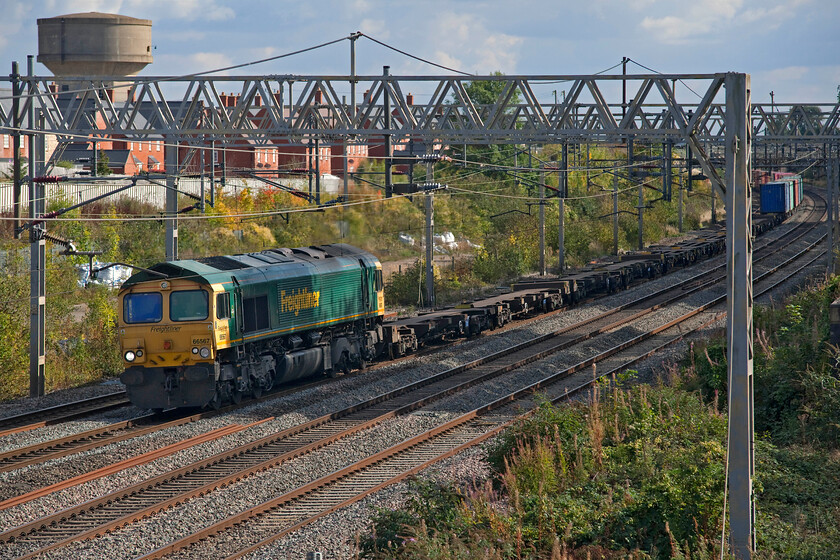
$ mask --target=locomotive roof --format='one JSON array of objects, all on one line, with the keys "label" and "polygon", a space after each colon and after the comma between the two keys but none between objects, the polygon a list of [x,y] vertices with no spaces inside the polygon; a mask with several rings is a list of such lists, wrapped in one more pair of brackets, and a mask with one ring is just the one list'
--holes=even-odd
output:
[{"label": "locomotive roof", "polygon": [[193,260],[178,260],[159,263],[130,277],[122,286],[125,287],[148,281],[158,281],[177,278],[190,278],[200,283],[209,284],[230,282],[234,278],[240,280],[278,265],[304,266],[311,265],[318,267],[320,263],[339,257],[347,257],[364,260],[369,266],[377,262],[376,257],[367,252],[347,244],[330,244],[326,245],[303,247],[291,249],[287,248],[270,249],[259,252],[222,256],[214,256]]}]

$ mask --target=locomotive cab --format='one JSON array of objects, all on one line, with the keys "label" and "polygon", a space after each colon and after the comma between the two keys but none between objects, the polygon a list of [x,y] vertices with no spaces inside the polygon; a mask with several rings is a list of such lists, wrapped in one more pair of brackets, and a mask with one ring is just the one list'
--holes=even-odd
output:
[{"label": "locomotive cab", "polygon": [[[226,338],[231,311],[228,297],[217,297],[213,287],[182,279],[139,282],[123,289],[120,295],[121,314],[119,323],[122,357],[126,368],[121,378],[127,389],[131,401],[141,407],[154,408],[181,406],[202,406],[212,401],[216,393],[217,368],[215,362],[219,338]],[[161,395],[165,395],[165,402],[161,402]]]}]

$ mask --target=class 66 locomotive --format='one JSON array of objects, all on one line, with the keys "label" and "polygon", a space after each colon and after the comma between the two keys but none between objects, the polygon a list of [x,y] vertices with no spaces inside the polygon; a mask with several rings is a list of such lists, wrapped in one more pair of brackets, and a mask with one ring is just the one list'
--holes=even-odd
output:
[{"label": "class 66 locomotive", "polygon": [[381,352],[386,343],[383,337],[384,296],[381,264],[374,255],[344,243],[291,249],[272,249],[256,253],[164,262],[131,276],[120,289],[119,337],[125,368],[121,378],[131,402],[141,408],[160,409],[175,407],[218,407],[227,402],[239,403],[243,396],[260,396],[275,385],[318,374],[333,375],[362,367]]}]

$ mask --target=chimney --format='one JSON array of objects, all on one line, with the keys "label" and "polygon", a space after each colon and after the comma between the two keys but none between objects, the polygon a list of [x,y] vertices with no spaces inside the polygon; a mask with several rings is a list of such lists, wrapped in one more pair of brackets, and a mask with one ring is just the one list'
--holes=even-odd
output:
[{"label": "chimney", "polygon": [[414,104],[413,94],[409,93],[408,93],[406,97],[406,104],[410,106]]}]

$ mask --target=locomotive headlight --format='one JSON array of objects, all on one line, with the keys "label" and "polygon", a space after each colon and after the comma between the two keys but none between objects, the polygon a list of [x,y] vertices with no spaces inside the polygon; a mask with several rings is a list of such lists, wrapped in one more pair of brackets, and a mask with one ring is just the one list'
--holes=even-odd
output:
[{"label": "locomotive headlight", "polygon": [[142,357],[143,355],[143,351],[142,349],[138,349],[136,352],[136,356],[138,357]]},{"label": "locomotive headlight", "polygon": [[134,351],[129,350],[125,352],[124,356],[125,360],[129,362],[133,362],[135,360],[136,356]]},{"label": "locomotive headlight", "polygon": [[201,357],[207,359],[205,358],[209,358],[210,354],[210,349],[206,347],[202,347],[199,352]]},{"label": "locomotive headlight", "polygon": [[199,349],[197,347],[193,347],[191,350],[194,355],[199,353]]}]

